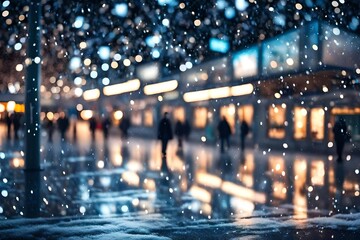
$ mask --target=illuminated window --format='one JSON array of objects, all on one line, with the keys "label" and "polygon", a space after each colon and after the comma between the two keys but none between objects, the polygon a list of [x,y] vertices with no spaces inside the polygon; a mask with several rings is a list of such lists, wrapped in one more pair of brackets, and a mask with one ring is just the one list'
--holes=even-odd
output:
[{"label": "illuminated window", "polygon": [[153,115],[154,117],[152,109],[146,109],[144,112],[144,125],[148,127],[152,127],[153,125]]},{"label": "illuminated window", "polygon": [[244,105],[239,107],[237,112],[238,114],[239,121],[245,120],[246,123],[250,126],[252,125],[254,110],[252,105]]},{"label": "illuminated window", "polygon": [[132,111],[131,116],[131,123],[134,125],[138,126],[142,124],[142,120],[141,111]]},{"label": "illuminated window", "polygon": [[313,140],[323,140],[324,138],[324,125],[325,113],[323,109],[321,108],[315,108],[311,110],[311,136]]},{"label": "illuminated window", "polygon": [[236,114],[235,105],[233,104],[231,104],[227,106],[222,106],[220,109],[220,118],[222,119],[223,116],[225,116],[227,121],[228,122],[233,134],[235,131],[235,112]]},{"label": "illuminated window", "polygon": [[299,107],[295,107],[294,110],[294,138],[297,139],[302,139],[306,138],[306,133],[307,129],[306,124],[307,126],[307,111],[305,108]]},{"label": "illuminated window", "polygon": [[269,114],[268,118],[269,124],[268,136],[271,138],[281,139],[285,137],[285,124],[286,108],[284,108],[280,105],[273,105],[269,107]]},{"label": "illuminated window", "polygon": [[173,117],[174,121],[180,120],[182,122],[186,121],[185,120],[185,111],[184,107],[176,107],[173,112]]},{"label": "illuminated window", "polygon": [[206,107],[199,107],[194,109],[194,119],[193,121],[194,127],[199,128],[205,128],[207,122],[207,118],[208,112]]}]

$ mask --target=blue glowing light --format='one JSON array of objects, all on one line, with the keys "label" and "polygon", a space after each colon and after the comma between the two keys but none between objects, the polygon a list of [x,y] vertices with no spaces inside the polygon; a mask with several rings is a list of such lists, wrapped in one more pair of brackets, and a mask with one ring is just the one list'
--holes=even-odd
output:
[{"label": "blue glowing light", "polygon": [[230,45],[228,40],[224,40],[216,38],[210,38],[209,44],[210,50],[218,52],[225,53],[229,51]]},{"label": "blue glowing light", "polygon": [[128,12],[128,5],[125,3],[120,3],[115,5],[113,11],[112,9],[112,14],[120,17],[126,17]]}]

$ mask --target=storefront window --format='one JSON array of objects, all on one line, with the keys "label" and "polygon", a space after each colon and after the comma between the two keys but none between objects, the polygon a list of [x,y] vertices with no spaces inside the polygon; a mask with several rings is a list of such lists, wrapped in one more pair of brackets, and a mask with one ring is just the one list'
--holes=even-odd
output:
[{"label": "storefront window", "polygon": [[269,127],[268,136],[271,138],[281,139],[285,137],[285,124],[286,110],[286,106],[277,105],[273,105],[269,107]]},{"label": "storefront window", "polygon": [[220,116],[221,118],[225,116],[228,122],[233,134],[235,131],[235,114],[236,110],[235,109],[235,105],[233,104],[231,104],[227,106],[222,106],[220,109]]},{"label": "storefront window", "polygon": [[194,109],[194,119],[193,123],[195,128],[205,128],[207,122],[207,118],[208,112],[206,107],[199,107]]},{"label": "storefront window", "polygon": [[307,126],[307,111],[305,108],[299,107],[295,107],[294,110],[294,138],[297,139],[305,139],[306,137],[306,133],[307,129],[306,124]]},{"label": "storefront window", "polygon": [[176,121],[180,120],[182,122],[186,121],[185,120],[185,111],[184,107],[176,107],[173,112],[173,117],[174,121]]},{"label": "storefront window", "polygon": [[240,122],[244,120],[245,120],[248,125],[250,126],[252,125],[254,110],[252,105],[244,105],[239,107],[237,113],[238,113],[238,117]]},{"label": "storefront window", "polygon": [[153,125],[153,119],[154,115],[152,109],[146,109],[144,112],[144,125],[148,127],[152,127]]},{"label": "storefront window", "polygon": [[141,111],[132,111],[131,118],[131,123],[134,125],[138,126],[142,125],[142,120]]},{"label": "storefront window", "polygon": [[323,140],[324,138],[324,129],[325,111],[321,108],[315,108],[311,110],[311,136],[313,140]]}]

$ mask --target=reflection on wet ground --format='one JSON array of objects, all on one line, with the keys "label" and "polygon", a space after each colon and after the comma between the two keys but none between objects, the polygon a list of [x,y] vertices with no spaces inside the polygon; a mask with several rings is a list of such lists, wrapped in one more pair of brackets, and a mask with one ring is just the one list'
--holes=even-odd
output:
[{"label": "reflection on wet ground", "polygon": [[[42,144],[42,152],[43,162],[40,182],[41,190],[40,204],[42,217],[67,216],[79,217],[97,215],[109,217],[136,213],[143,214],[161,214],[173,219],[204,220],[223,219],[244,224],[244,218],[257,215],[261,212],[263,216],[290,216],[297,221],[319,216],[329,216],[340,213],[360,213],[359,189],[360,179],[360,157],[348,155],[344,164],[337,164],[332,156],[327,156],[310,154],[267,151],[248,149],[243,154],[235,146],[226,154],[219,154],[219,147],[186,142],[182,150],[178,150],[175,141],[170,143],[166,160],[161,158],[160,143],[154,140],[145,140],[138,138],[121,139],[116,135],[111,135],[105,142],[100,132],[96,136],[96,141],[92,141],[86,125],[79,123],[76,141],[69,137],[69,141],[60,141],[55,134],[53,143],[47,142],[44,134]],[[2,138],[0,149],[0,199],[0,218],[12,218],[24,215],[26,204],[24,200],[25,183],[23,171],[24,164],[23,141],[7,141]]]}]

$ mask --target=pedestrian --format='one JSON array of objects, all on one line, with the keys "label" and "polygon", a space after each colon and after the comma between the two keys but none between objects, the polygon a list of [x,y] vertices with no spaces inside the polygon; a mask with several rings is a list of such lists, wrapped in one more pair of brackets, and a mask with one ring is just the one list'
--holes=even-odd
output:
[{"label": "pedestrian", "polygon": [[342,157],[343,151],[345,144],[346,141],[350,140],[350,136],[347,130],[346,122],[345,121],[343,117],[339,117],[337,121],[336,121],[333,129],[334,137],[336,148],[337,156],[338,154],[337,162],[341,163],[343,161]]},{"label": "pedestrian", "polygon": [[95,134],[97,126],[97,122],[95,117],[93,115],[89,120],[89,127],[91,134],[92,140],[95,140]]},{"label": "pedestrian", "polygon": [[60,116],[57,121],[57,124],[61,134],[61,139],[62,141],[66,140],[66,139],[65,135],[69,127],[70,123],[69,124],[69,120],[68,118],[64,112],[62,112],[61,111]]},{"label": "pedestrian", "polygon": [[119,127],[121,131],[123,138],[128,138],[128,129],[129,129],[131,125],[130,121],[128,117],[124,116],[121,121],[119,125]]},{"label": "pedestrian", "polygon": [[175,125],[175,135],[177,136],[178,140],[178,148],[181,149],[182,149],[182,144],[183,138],[185,134],[185,131],[184,126],[180,120],[177,120],[176,124]]},{"label": "pedestrian", "polygon": [[162,155],[165,156],[166,156],[166,152],[167,146],[169,140],[173,139],[173,134],[170,120],[168,118],[168,112],[165,112],[163,117],[160,122],[158,126],[158,139],[161,140],[162,146]]},{"label": "pedestrian", "polygon": [[48,141],[51,142],[53,141],[53,136],[52,138],[53,134],[54,126],[53,120],[47,117],[46,116],[45,122],[45,126],[48,133]]},{"label": "pedestrian", "polygon": [[21,113],[14,112],[13,123],[14,133],[14,137],[17,141],[19,138],[19,132],[21,125],[21,117],[23,117],[19,114]]},{"label": "pedestrian", "polygon": [[7,131],[7,138],[10,139],[11,137],[11,128],[13,124],[13,113],[7,113],[6,117]]},{"label": "pedestrian", "polygon": [[240,126],[240,145],[242,153],[243,153],[245,146],[245,139],[249,132],[249,130],[250,130],[248,125],[245,120],[242,120]]},{"label": "pedestrian", "polygon": [[109,129],[111,125],[111,121],[109,117],[107,116],[103,118],[102,125],[103,134],[105,139],[109,138],[108,137],[108,135]]},{"label": "pedestrian", "polygon": [[231,129],[229,124],[225,116],[223,116],[217,127],[218,132],[220,139],[220,149],[221,153],[224,153],[225,151],[225,142],[227,145],[228,150],[230,147],[230,141]]}]

